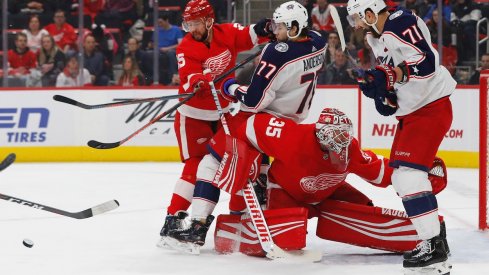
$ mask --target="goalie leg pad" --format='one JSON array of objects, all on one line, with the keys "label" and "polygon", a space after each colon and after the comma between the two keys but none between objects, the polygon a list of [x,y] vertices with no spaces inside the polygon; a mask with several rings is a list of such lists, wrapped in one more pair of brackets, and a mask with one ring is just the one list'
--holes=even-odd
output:
[{"label": "goalie leg pad", "polygon": [[420,240],[413,225],[410,221],[405,212],[398,210],[362,205],[339,201],[329,200],[324,200],[319,207],[321,214],[318,219],[316,234],[319,238],[360,246],[396,252],[412,251]]},{"label": "goalie leg pad", "polygon": [[[238,251],[247,255],[264,257],[265,253],[263,251],[251,219],[248,215],[220,215],[217,219],[216,228],[214,235],[215,248],[217,252],[226,254]],[[306,247],[307,219],[307,210],[303,208],[283,208],[285,209],[267,210],[263,211],[274,242],[281,248],[287,250],[298,250]]]},{"label": "goalie leg pad", "polygon": [[226,136],[226,149],[216,174],[213,180],[213,184],[219,188],[231,194],[235,194],[242,189],[249,178],[253,183],[258,176],[261,162],[261,154],[256,149],[252,148],[242,141],[230,136]]}]

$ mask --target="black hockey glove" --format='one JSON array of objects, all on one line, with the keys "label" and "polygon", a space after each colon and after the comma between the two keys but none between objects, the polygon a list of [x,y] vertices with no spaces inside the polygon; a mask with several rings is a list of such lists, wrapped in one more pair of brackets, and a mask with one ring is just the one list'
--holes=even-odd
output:
[{"label": "black hockey glove", "polygon": [[397,100],[397,96],[394,88],[394,84],[396,79],[396,74],[393,69],[393,68],[387,65],[381,65],[372,70],[365,71],[363,77],[360,76],[362,72],[358,72],[360,77],[356,77],[360,84],[360,88],[365,96],[374,99],[377,111],[382,115],[389,116],[395,113],[398,107]]},{"label": "black hockey glove", "polygon": [[271,19],[269,18],[263,18],[255,24],[253,28],[258,37],[267,37],[271,39],[275,38],[275,37],[272,30],[271,23]]},{"label": "black hockey glove", "polygon": [[265,205],[267,201],[267,175],[265,174],[260,174],[256,181],[253,184],[254,189],[257,196],[257,199],[260,205]]}]

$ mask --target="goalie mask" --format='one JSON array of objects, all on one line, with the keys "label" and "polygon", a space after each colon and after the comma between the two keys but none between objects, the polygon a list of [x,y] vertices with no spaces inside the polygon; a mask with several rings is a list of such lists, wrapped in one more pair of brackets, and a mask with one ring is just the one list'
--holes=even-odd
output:
[{"label": "goalie mask", "polygon": [[[308,26],[308,15],[307,11],[304,6],[299,3],[295,1],[289,1],[282,4],[274,11],[272,19],[272,29],[275,34],[278,27],[277,24],[283,23],[287,29],[287,37],[292,39],[298,37],[303,29]],[[298,25],[297,33],[294,37],[290,36],[290,31],[292,28],[294,20]]]},{"label": "goalie mask", "polygon": [[353,138],[353,126],[351,120],[342,112],[333,108],[325,108],[321,113],[317,122],[316,123],[316,136],[321,148],[325,152],[324,159],[330,159],[332,165],[339,171],[344,171],[347,167],[349,161],[348,152],[349,146]]}]

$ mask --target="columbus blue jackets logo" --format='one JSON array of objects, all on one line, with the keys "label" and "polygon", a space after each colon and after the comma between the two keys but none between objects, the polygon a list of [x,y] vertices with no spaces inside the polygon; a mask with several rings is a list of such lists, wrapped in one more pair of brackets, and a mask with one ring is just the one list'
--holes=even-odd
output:
[{"label": "columbus blue jackets logo", "polygon": [[400,16],[401,14],[402,16],[403,11],[401,10],[399,10],[389,16],[389,19],[392,20]]},{"label": "columbus blue jackets logo", "polygon": [[288,45],[288,44],[281,42],[277,44],[276,43],[275,49],[280,52],[284,52],[288,51],[289,46]]}]

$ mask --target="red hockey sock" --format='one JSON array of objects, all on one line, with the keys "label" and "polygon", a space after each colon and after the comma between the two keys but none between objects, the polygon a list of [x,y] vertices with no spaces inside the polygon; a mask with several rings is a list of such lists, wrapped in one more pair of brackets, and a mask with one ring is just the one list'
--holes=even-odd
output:
[{"label": "red hockey sock", "polygon": [[192,202],[189,201],[177,194],[173,193],[170,205],[167,210],[168,214],[173,215],[178,211],[181,210],[187,210]]}]

